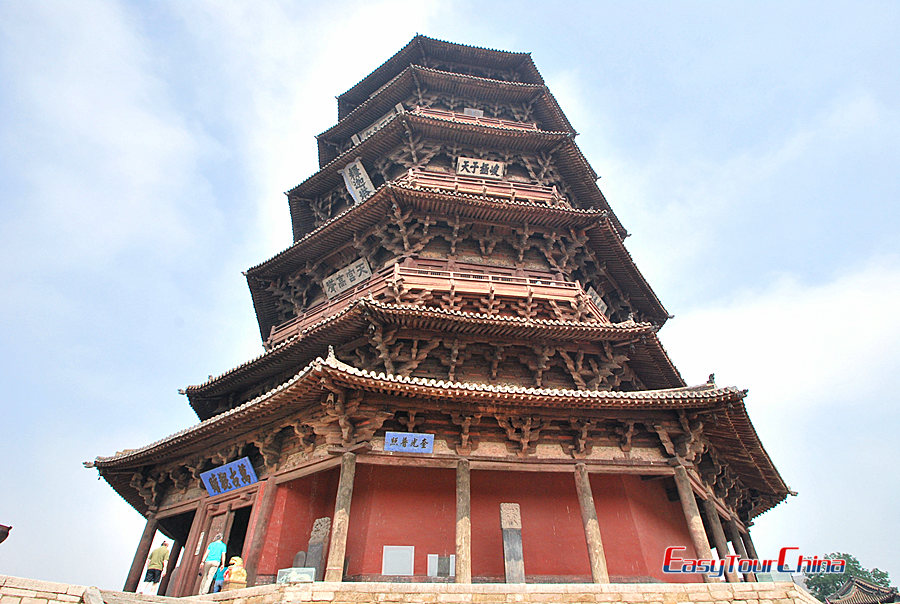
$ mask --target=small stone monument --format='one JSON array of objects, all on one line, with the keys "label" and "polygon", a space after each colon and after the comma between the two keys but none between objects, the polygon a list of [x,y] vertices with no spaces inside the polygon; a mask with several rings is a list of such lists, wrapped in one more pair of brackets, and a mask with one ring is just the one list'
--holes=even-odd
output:
[{"label": "small stone monument", "polygon": [[311,531],[308,548],[306,554],[306,566],[316,568],[315,580],[319,581],[323,580],[325,571],[326,559],[330,537],[331,523],[331,518],[327,517],[323,517],[315,520]]},{"label": "small stone monument", "polygon": [[516,503],[500,503],[500,510],[505,572],[507,583],[525,583],[525,578],[522,543],[520,506]]}]

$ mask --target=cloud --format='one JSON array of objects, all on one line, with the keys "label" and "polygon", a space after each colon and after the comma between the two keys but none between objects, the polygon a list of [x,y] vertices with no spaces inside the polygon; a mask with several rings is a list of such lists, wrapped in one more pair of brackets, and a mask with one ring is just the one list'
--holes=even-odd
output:
[{"label": "cloud", "polygon": [[39,265],[52,265],[55,270],[107,264],[129,249],[153,247],[153,253],[165,257],[193,244],[185,219],[187,213],[209,203],[204,179],[197,176],[197,164],[211,143],[202,132],[192,128],[170,104],[167,84],[154,72],[152,57],[135,31],[128,15],[115,4],[44,3],[32,6],[6,5],[3,22],[3,70],[7,101],[16,104],[16,119],[10,122],[0,145],[6,167],[2,170],[12,192],[0,238],[5,258],[14,257],[22,270]]},{"label": "cloud", "polygon": [[900,422],[897,394],[900,382],[896,369],[900,364],[900,257],[882,257],[819,284],[809,285],[787,274],[764,286],[746,288],[727,297],[694,308],[670,321],[660,335],[669,353],[689,383],[700,383],[713,371],[719,384],[750,388],[747,403],[749,414],[768,452],[787,483],[800,493],[758,520],[754,535],[762,555],[771,556],[782,546],[798,546],[808,555],[844,550],[864,558],[864,564],[898,572],[900,557],[883,536],[900,531],[900,522],[892,508],[896,489],[883,464],[896,456],[896,429]]},{"label": "cloud", "polygon": [[671,355],[689,381],[702,382],[708,373],[715,372],[720,383],[732,383],[749,387],[753,406],[777,405],[804,412],[875,394],[872,389],[883,383],[886,371],[900,362],[900,316],[894,311],[900,304],[900,257],[885,257],[871,262],[855,271],[842,274],[823,284],[806,285],[787,274],[765,286],[746,288],[712,304],[695,307],[668,323],[661,335]]}]

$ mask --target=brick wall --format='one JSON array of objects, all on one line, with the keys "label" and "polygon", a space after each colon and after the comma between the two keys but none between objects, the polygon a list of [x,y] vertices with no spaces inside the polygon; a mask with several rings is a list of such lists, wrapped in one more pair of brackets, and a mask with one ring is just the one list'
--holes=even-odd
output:
[{"label": "brick wall", "polygon": [[61,603],[70,604],[84,602],[83,597],[87,588],[83,586],[76,586],[60,583],[0,575],[0,604],[48,604]]},{"label": "brick wall", "polygon": [[214,604],[297,604],[315,602],[331,602],[338,604],[369,602],[387,602],[405,604],[433,603],[498,604],[515,602],[528,604],[588,602],[634,604],[822,604],[792,583],[634,584],[528,584],[524,585],[486,584],[465,585],[424,583],[333,583],[297,584],[289,586],[268,585],[204,596],[173,598],[100,590],[95,588],[13,577],[0,576],[0,604],[189,604],[203,602]]}]

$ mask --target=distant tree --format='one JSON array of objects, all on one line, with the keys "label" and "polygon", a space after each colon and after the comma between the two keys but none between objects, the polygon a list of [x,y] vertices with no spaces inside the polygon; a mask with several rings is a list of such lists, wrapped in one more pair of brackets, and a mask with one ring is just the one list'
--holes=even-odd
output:
[{"label": "distant tree", "polygon": [[863,568],[860,563],[854,556],[844,553],[832,553],[825,556],[826,559],[846,559],[845,573],[841,574],[819,573],[804,574],[806,586],[813,595],[820,600],[823,600],[837,591],[851,578],[856,577],[882,587],[890,587],[890,579],[888,573],[877,568],[870,570]]}]

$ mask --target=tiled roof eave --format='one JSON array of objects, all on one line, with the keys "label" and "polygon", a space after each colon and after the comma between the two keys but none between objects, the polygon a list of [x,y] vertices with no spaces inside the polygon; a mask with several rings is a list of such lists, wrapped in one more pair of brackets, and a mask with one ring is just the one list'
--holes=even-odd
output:
[{"label": "tiled roof eave", "polygon": [[648,323],[636,323],[602,324],[577,321],[567,321],[543,319],[530,319],[513,316],[503,316],[466,312],[404,304],[394,304],[376,301],[369,298],[362,298],[352,302],[342,309],[305,328],[299,333],[280,342],[272,349],[232,369],[201,384],[188,386],[184,390],[189,394],[198,394],[227,378],[267,359],[283,353],[286,349],[299,344],[303,337],[339,320],[346,320],[357,314],[374,311],[383,320],[400,315],[437,318],[449,323],[467,322],[490,326],[494,325],[542,331],[550,338],[563,331],[601,340],[620,340],[643,336],[652,338],[657,341],[654,326]]},{"label": "tiled roof eave", "polygon": [[527,130],[492,124],[460,122],[432,115],[421,115],[405,112],[393,116],[385,126],[359,144],[344,151],[304,181],[288,190],[286,194],[300,196],[315,194],[315,191],[307,192],[303,190],[313,187],[319,180],[332,174],[358,156],[365,155],[365,150],[376,145],[379,139],[387,136],[405,123],[421,127],[437,127],[449,132],[466,132],[490,138],[501,138],[508,141],[518,139],[543,142],[548,148],[560,141],[572,137],[572,132],[558,132],[539,130]]},{"label": "tiled roof eave", "polygon": [[330,356],[315,359],[294,376],[281,385],[252,400],[146,446],[113,456],[97,458],[88,465],[102,469],[143,459],[164,449],[244,421],[252,414],[261,412],[274,405],[320,387],[322,376],[326,374],[332,383],[352,387],[404,396],[416,396],[434,400],[447,399],[458,401],[490,400],[523,406],[544,406],[555,408],[561,403],[581,408],[632,409],[696,409],[711,408],[743,399],[744,391],[731,387],[719,388],[714,386],[630,392],[522,387],[459,382],[412,377],[405,377],[357,369]]},{"label": "tiled roof eave", "polygon": [[409,43],[352,87],[337,97],[340,112],[341,104],[358,104],[362,102],[394,77],[392,73],[402,71],[407,65],[415,63],[425,51],[423,47],[433,46],[438,47],[442,46],[448,49],[470,50],[475,57],[482,56],[507,57],[517,70],[522,67],[524,63],[531,63],[525,67],[535,81],[530,83],[544,84],[543,79],[532,61],[529,53],[506,51],[448,42],[417,34]]},{"label": "tiled roof eave", "polygon": [[[379,97],[400,83],[410,78],[411,74],[416,74],[420,76],[438,76],[442,78],[484,88],[530,91],[536,94],[547,91],[546,86],[541,84],[501,81],[465,74],[454,73],[412,64],[407,67],[379,90],[376,94],[369,97],[345,116],[336,124],[316,136],[317,139],[331,139],[336,136],[348,136],[372,121],[376,116],[369,116],[365,121],[361,118],[373,104],[377,103]],[[567,119],[552,96],[548,93],[547,100],[548,106],[561,122],[567,125],[566,131],[574,131]]]}]

